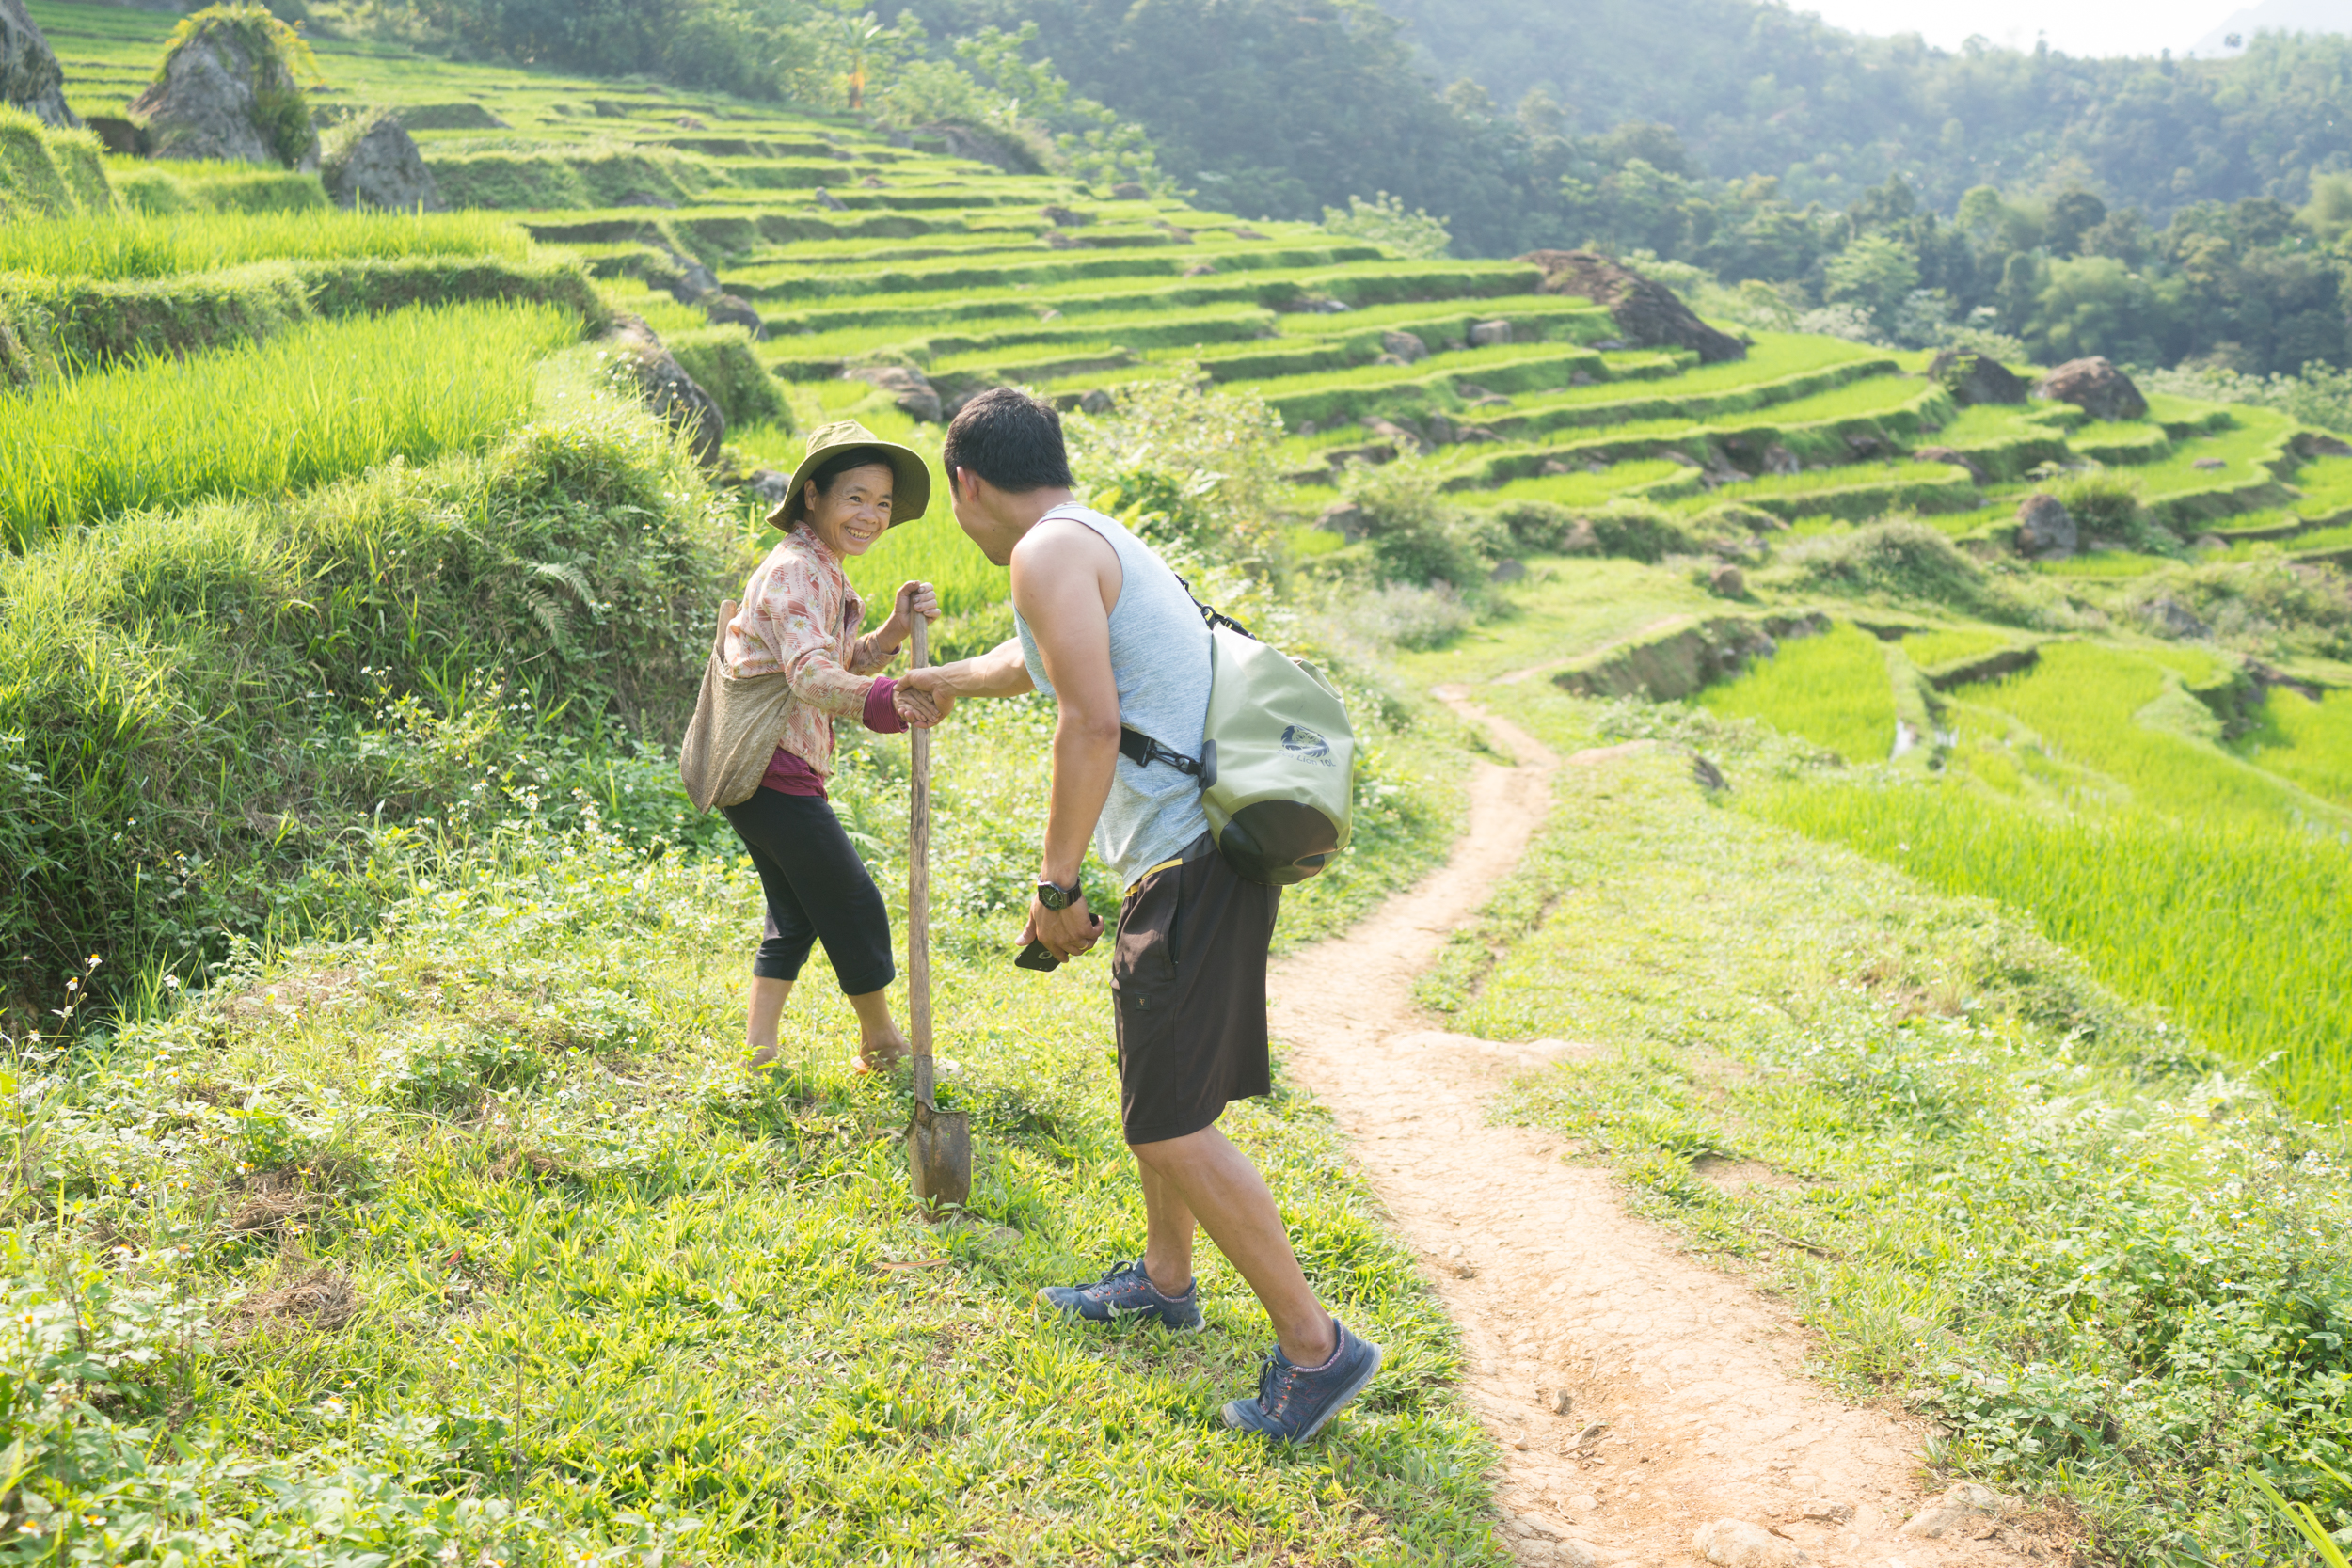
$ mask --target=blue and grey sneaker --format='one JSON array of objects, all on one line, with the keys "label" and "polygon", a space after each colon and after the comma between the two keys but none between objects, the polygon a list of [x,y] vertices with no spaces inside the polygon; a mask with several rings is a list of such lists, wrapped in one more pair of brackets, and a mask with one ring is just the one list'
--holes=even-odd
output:
[{"label": "blue and grey sneaker", "polygon": [[1117,1264],[1092,1285],[1045,1287],[1038,1292],[1041,1302],[1092,1322],[1111,1322],[1123,1318],[1152,1315],[1171,1331],[1194,1331],[1204,1325],[1196,1279],[1179,1297],[1166,1296],[1153,1285],[1141,1259]]},{"label": "blue and grey sneaker", "polygon": [[1328,1363],[1308,1370],[1292,1364],[1277,1345],[1263,1366],[1258,1397],[1252,1400],[1237,1400],[1225,1405],[1222,1416],[1230,1427],[1253,1431],[1272,1440],[1298,1444],[1315,1436],[1333,1417],[1369,1384],[1381,1365],[1382,1354],[1378,1346],[1359,1338],[1333,1319],[1340,1344]]}]

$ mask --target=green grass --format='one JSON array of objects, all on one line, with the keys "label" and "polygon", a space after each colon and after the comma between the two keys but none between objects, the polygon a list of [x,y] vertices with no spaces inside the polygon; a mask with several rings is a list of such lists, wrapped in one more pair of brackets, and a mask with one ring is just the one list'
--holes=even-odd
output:
[{"label": "green grass", "polygon": [[2352,691],[2327,690],[2315,701],[2290,688],[2272,688],[2266,696],[2265,721],[2245,754],[2259,767],[2288,779],[2314,794],[2352,808]]},{"label": "green grass", "polygon": [[[2170,457],[2131,469],[2143,485],[2143,494],[2153,500],[2201,491],[2251,485],[2274,478],[2266,464],[2294,428],[2294,420],[2280,411],[2244,405],[2232,410],[2236,428],[2178,443]],[[2195,467],[2199,460],[2219,460],[2224,466],[2217,470]]]},{"label": "green grass", "polygon": [[1582,471],[1516,480],[1477,494],[1480,503],[1539,499],[1573,506],[1598,505],[1617,495],[1691,473],[1689,467],[1660,459],[1645,459],[1611,464],[1600,474]]},{"label": "green grass", "polygon": [[310,213],[269,214],[223,213],[85,216],[0,227],[0,270],[103,278],[155,277],[180,273],[212,271],[256,260],[491,256],[513,261],[528,260],[532,245],[523,231],[505,219],[480,213],[429,214],[351,213],[327,210]]},{"label": "green grass", "polygon": [[2139,554],[2122,549],[2087,552],[2056,561],[2036,562],[2034,569],[2039,573],[2058,578],[2104,580],[2119,580],[2140,577],[2172,563],[2168,557]]},{"label": "green grass", "polygon": [[1760,720],[1851,762],[1870,762],[1889,755],[1896,737],[1896,716],[1883,643],[1849,623],[1837,621],[1826,634],[1783,641],[1774,655],[1754,665],[1738,679],[1706,689],[1695,702],[1721,718]]},{"label": "green grass", "polygon": [[[2330,885],[2283,834],[2234,839],[2138,819],[2153,838],[2014,825],[2012,814],[1936,786],[1770,788],[1771,768],[1727,756],[1737,810],[1702,795],[1677,752],[1562,770],[1557,814],[1477,923],[1457,932],[1423,997],[1484,1037],[1588,1041],[1592,1056],[1524,1078],[1502,1114],[1565,1136],[1570,1159],[1611,1170],[1629,1206],[1784,1300],[1809,1330],[1809,1366],[1854,1398],[1900,1402],[1940,1423],[1930,1469],[2057,1504],[2090,1533],[2082,1550],[2114,1561],[2265,1561],[2278,1545],[2243,1479],[2250,1468],[2329,1511],[2351,1500],[2304,1456],[2339,1465],[2352,1434],[2335,1390],[2349,1371],[2337,1303],[2352,1291],[2344,1173],[2183,1036],[2185,1007],[2168,1024],[2120,1000],[2033,921],[1979,899],[1947,895],[1947,844],[1969,850],[1954,878],[2065,900],[2093,967],[2119,957],[2155,984],[2208,987],[2225,1022],[2247,999],[2291,1025],[2263,990],[2340,1010],[2323,977],[2347,957],[2324,898],[2347,892],[2340,849]],[[1562,751],[1623,737],[1592,707],[1494,692],[1486,699]],[[1815,844],[1760,819],[1769,816],[1820,832]],[[2259,888],[2274,874],[2287,884],[2275,905]]]},{"label": "green grass", "polygon": [[45,383],[24,394],[0,393],[0,528],[18,548],[50,531],[144,508],[184,505],[209,497],[275,497],[397,458],[422,462],[448,451],[476,449],[530,415],[543,357],[579,338],[577,317],[554,307],[460,306],[414,309],[380,318],[307,323],[262,343]]},{"label": "green grass", "polygon": [[1992,654],[2015,642],[2013,638],[1997,631],[1976,629],[1949,629],[1926,632],[1904,637],[1899,645],[1914,665],[1925,671]]},{"label": "green grass", "polygon": [[[1043,978],[1010,966],[1003,855],[1032,851],[1049,721],[1024,704],[940,737],[933,968],[946,1102],[974,1116],[977,1180],[967,1217],[935,1227],[908,1196],[900,1141],[909,1091],[848,1072],[854,1024],[819,958],[787,1012],[786,1062],[757,1084],[737,1066],[745,954],[760,927],[756,879],[733,858],[647,858],[612,841],[520,827],[447,861],[364,942],[271,960],[199,1005],[77,1054],[16,1061],[10,1089],[54,1136],[11,1202],[10,1309],[45,1323],[68,1279],[101,1346],[174,1313],[210,1313],[221,1332],[162,1336],[144,1361],[64,1363],[17,1336],[0,1353],[11,1377],[50,1396],[16,1413],[23,1492],[47,1505],[51,1545],[117,1560],[240,1526],[239,1560],[306,1561],[278,1533],[398,1560],[641,1561],[650,1543],[707,1564],[894,1560],[915,1540],[1061,1562],[1127,1558],[1140,1540],[1200,1560],[1502,1563],[1484,1480],[1492,1444],[1450,1389],[1459,1366],[1454,1331],[1319,1110],[1295,1093],[1234,1108],[1224,1124],[1268,1175],[1308,1274],[1347,1322],[1387,1348],[1380,1379],[1320,1443],[1293,1452],[1224,1428],[1218,1405],[1248,1389],[1270,1332],[1248,1291],[1211,1248],[1199,1263],[1209,1330],[1190,1337],[1080,1325],[1039,1310],[1034,1292],[1138,1250],[1142,1210],[1119,1126],[1101,959]],[[836,777],[835,802],[875,847],[890,898],[903,899],[904,763],[879,751]],[[201,1410],[179,1446],[142,1465],[150,1417]],[[350,1290],[357,1313],[313,1320],[291,1287]]]},{"label": "green grass", "polygon": [[1676,498],[1670,504],[1678,511],[1692,513],[1716,505],[1735,503],[1761,506],[1777,513],[1821,510],[1858,519],[1907,509],[1932,510],[1960,502],[1975,494],[1965,471],[1946,463],[1907,461],[1856,465],[1788,474],[1767,474]]}]

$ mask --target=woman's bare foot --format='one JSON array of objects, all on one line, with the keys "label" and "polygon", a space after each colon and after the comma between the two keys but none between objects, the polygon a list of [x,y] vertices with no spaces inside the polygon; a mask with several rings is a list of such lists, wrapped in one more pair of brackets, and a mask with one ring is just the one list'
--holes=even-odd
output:
[{"label": "woman's bare foot", "polygon": [[863,1041],[859,1053],[852,1060],[852,1070],[862,1075],[887,1072],[903,1061],[910,1053],[903,1037],[895,1034],[884,1038]]},{"label": "woman's bare foot", "polygon": [[746,1072],[755,1073],[765,1070],[778,1060],[781,1053],[780,1044],[771,1044],[755,1051],[747,1047]]}]

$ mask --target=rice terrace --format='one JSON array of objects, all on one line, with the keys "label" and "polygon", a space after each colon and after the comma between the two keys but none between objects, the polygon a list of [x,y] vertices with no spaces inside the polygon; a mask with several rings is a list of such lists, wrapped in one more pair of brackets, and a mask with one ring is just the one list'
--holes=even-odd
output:
[{"label": "rice terrace", "polygon": [[[2352,1532],[2352,32],[2272,0],[2217,43],[2085,52],[1860,32],[1760,1],[910,0],[280,0],[202,8],[0,0],[0,1562],[376,1565],[697,1564],[2344,1564]],[[1157,1246],[1129,1150],[1111,943],[1044,972],[1015,964],[1073,742],[1055,691],[955,705],[923,742],[848,718],[810,779],[888,908],[897,979],[852,1004],[824,946],[783,1009],[772,1062],[746,1051],[779,920],[732,817],[691,803],[679,762],[707,658],[840,420],[928,464],[929,508],[838,560],[874,633],[909,580],[936,589],[928,659],[968,661],[1031,631],[941,454],[949,420],[1007,387],[1057,408],[1078,500],[1125,526],[1203,601],[1330,677],[1353,731],[1352,838],[1280,900],[1271,958],[1272,1093],[1233,1100],[1216,1126],[1263,1176],[1314,1296],[1383,1355],[1372,1381],[1309,1442],[1230,1430],[1218,1410],[1282,1368],[1251,1275],[1201,1244],[1199,1331],[1056,1313],[1038,1295]],[[869,1047],[876,1006],[933,1040],[936,1110],[970,1118],[969,1198],[934,1207],[909,1186],[914,1081]],[[1097,841],[1076,894],[1106,920],[1134,891]]]}]

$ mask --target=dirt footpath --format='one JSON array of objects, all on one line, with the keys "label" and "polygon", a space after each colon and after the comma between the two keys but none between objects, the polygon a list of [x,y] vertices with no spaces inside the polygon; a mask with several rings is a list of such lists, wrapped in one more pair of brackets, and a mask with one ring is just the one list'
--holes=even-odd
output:
[{"label": "dirt footpath", "polygon": [[[1511,1074],[1585,1048],[1566,1041],[1504,1046],[1435,1029],[1410,1000],[1410,981],[1513,867],[1547,813],[1557,758],[1518,728],[1470,706],[1460,691],[1439,692],[1518,757],[1515,768],[1480,762],[1471,784],[1470,827],[1443,871],[1338,939],[1283,960],[1272,972],[1273,1024],[1295,1075],[1331,1106],[1364,1168],[1465,1336],[1467,1397],[1505,1449],[1498,1492],[1507,1533],[1524,1564],[1772,1565],[1802,1562],[1908,1567],[2051,1561],[2038,1544],[1973,1514],[1931,1541],[1897,1532],[1932,1500],[1916,1475],[1924,1427],[1835,1397],[1802,1374],[1804,1338],[1785,1312],[1736,1280],[1679,1253],[1665,1231],[1628,1215],[1601,1170],[1562,1161],[1562,1140],[1545,1132],[1487,1125],[1486,1105]],[[1694,1532],[1721,1519],[1748,1526],[1720,1530],[1706,1557],[1693,1545]],[[1589,752],[1564,765],[1610,767],[1613,753]]]}]

